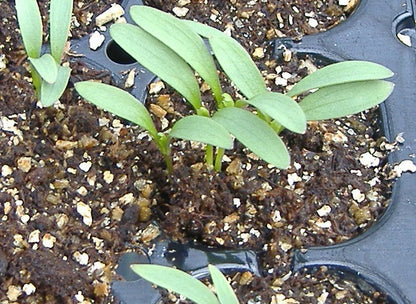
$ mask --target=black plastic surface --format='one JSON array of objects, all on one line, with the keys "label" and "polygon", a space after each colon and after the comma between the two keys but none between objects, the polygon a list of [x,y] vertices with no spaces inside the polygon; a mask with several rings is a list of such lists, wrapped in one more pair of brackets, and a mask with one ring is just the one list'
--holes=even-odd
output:
[{"label": "black plastic surface", "polygon": [[[183,245],[179,243],[161,239],[156,242],[151,254],[144,252],[132,252],[124,254],[120,260],[116,272],[125,280],[112,282],[112,291],[114,296],[118,299],[121,304],[132,304],[136,303],[151,304],[157,303],[160,299],[160,295],[158,290],[152,288],[151,284],[142,279],[129,268],[133,264],[155,264],[167,266],[173,266],[189,273],[196,278],[201,279],[209,276],[207,265],[210,264],[214,265],[224,273],[244,272],[249,271],[258,276],[260,272],[258,267],[256,253],[252,251],[220,250],[215,250],[207,248],[200,248],[189,245]],[[140,296],[140,302],[136,297]]]},{"label": "black plastic surface", "polygon": [[[283,48],[288,48],[298,53],[308,54],[324,60],[338,61],[347,60],[366,60],[376,62],[389,67],[396,75],[391,79],[395,84],[394,94],[381,106],[385,134],[392,141],[401,132],[406,141],[389,159],[391,163],[398,163],[406,159],[414,159],[416,152],[416,46],[414,8],[416,8],[414,0],[403,1],[395,0],[362,0],[357,9],[345,22],[326,32],[304,37],[299,43],[288,40],[275,41],[276,54]],[[354,239],[339,245],[326,247],[310,248],[306,253],[296,252],[293,265],[295,272],[305,267],[312,268],[324,265],[336,270],[354,273],[387,293],[391,301],[397,303],[416,303],[416,175],[406,173],[395,182],[391,204],[381,220],[365,233]],[[404,45],[397,37],[398,33],[409,36],[412,46]]]},{"label": "black plastic surface", "polygon": [[[130,70],[135,69],[136,73],[133,87],[129,89],[129,92],[142,102],[144,103],[146,97],[148,85],[157,78],[155,75],[151,73],[136,62],[126,64],[128,54],[123,51],[115,43],[110,36],[108,26],[106,31],[100,31],[101,34],[105,36],[105,41],[96,51],[89,48],[89,36],[86,36],[81,39],[71,41],[71,52],[75,53],[79,56],[82,55],[82,57],[76,57],[75,60],[81,60],[87,65],[92,68],[111,71],[112,78],[118,86],[123,87],[126,80],[127,74]],[[124,0],[121,4],[125,11],[125,15],[124,16],[129,23],[133,23],[127,9],[133,5],[143,5],[142,0]]]},{"label": "black plastic surface", "polygon": [[[415,0],[361,0],[357,9],[346,21],[326,32],[304,37],[299,43],[288,39],[283,39],[275,41],[275,52],[276,56],[285,48],[326,61],[365,60],[376,62],[386,66],[395,72],[395,76],[391,79],[395,84],[395,89],[389,100],[381,106],[385,134],[391,141],[401,132],[406,140],[399,150],[391,154],[389,159],[391,163],[398,163],[406,159],[414,159],[416,151],[416,34],[414,10],[416,6]],[[292,269],[296,271],[306,268],[311,269],[325,265],[341,274],[348,273],[365,289],[368,283],[388,293],[391,303],[416,303],[416,174],[405,173],[395,184],[391,204],[383,217],[367,232],[352,240],[335,246],[311,248],[305,253],[295,252]],[[165,265],[173,265],[190,272],[199,278],[207,275],[206,267],[208,263],[215,263],[224,271],[230,270],[259,272],[257,266],[254,252],[249,251],[235,252],[226,254],[205,249],[188,247],[168,241],[158,242],[152,255],[148,256],[144,253],[130,253],[121,258],[118,272],[125,280],[112,282],[112,292],[123,304],[138,303],[156,303],[160,295],[150,284],[139,278],[128,268],[131,263],[153,263]],[[126,58],[121,53],[118,62],[110,59],[119,56],[113,49],[109,57],[109,50],[112,46],[108,32],[104,32],[106,39],[104,44],[96,51],[89,50],[87,37],[78,41],[73,41],[71,51],[84,54],[83,61],[93,67],[109,70],[116,81],[121,84],[125,82],[125,72],[136,67],[135,85],[131,91],[139,100],[144,101],[148,85],[156,77],[136,63],[122,64]],[[127,21],[131,21],[127,13],[130,6],[143,3],[139,0],[126,0],[121,3],[126,10]],[[396,37],[399,33],[408,37],[412,46],[406,46]],[[220,258],[216,263],[214,257]]]}]

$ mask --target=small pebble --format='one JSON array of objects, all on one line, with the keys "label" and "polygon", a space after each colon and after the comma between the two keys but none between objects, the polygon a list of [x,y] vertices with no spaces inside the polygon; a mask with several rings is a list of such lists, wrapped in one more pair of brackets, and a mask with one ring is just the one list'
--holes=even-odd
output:
[{"label": "small pebble", "polygon": [[67,215],[65,214],[59,214],[57,217],[56,224],[57,222],[57,227],[60,229],[64,228],[66,226],[69,221],[69,219]]},{"label": "small pebble", "polygon": [[3,165],[1,171],[2,177],[5,177],[11,175],[13,171],[10,166],[6,165]]},{"label": "small pebble", "polygon": [[257,49],[256,47],[253,53],[253,57],[256,58],[264,58],[265,55],[264,52],[263,48],[259,47]]},{"label": "small pebble", "polygon": [[105,36],[99,32],[97,31],[95,31],[90,35],[89,40],[89,48],[95,51],[96,50],[102,45],[105,40]]},{"label": "small pebble", "polygon": [[8,299],[13,302],[17,301],[19,296],[22,294],[22,290],[20,286],[10,285],[8,288],[7,292],[6,294]]},{"label": "small pebble", "polygon": [[125,13],[123,8],[121,5],[117,4],[112,4],[112,6],[104,12],[96,17],[96,23],[97,27],[99,27],[109,22],[117,19],[121,17]]},{"label": "small pebble", "polygon": [[47,248],[53,248],[55,241],[56,243],[56,238],[52,235],[48,233],[46,233],[42,238],[42,245]]},{"label": "small pebble", "polygon": [[161,90],[165,88],[165,86],[163,82],[161,81],[157,81],[152,83],[151,82],[149,90],[149,94],[158,94]]},{"label": "small pebble", "polygon": [[88,190],[83,186],[82,186],[75,191],[82,196],[86,196],[88,194]]},{"label": "small pebble", "polygon": [[363,202],[365,198],[365,195],[358,189],[353,189],[351,193],[352,193],[352,196],[355,201],[359,203]]},{"label": "small pebble", "polygon": [[189,9],[185,7],[174,7],[172,10],[175,15],[179,17],[183,17],[186,16],[189,11]]},{"label": "small pebble", "polygon": [[23,288],[23,292],[24,291],[26,295],[31,295],[35,293],[36,289],[36,287],[31,283],[27,283],[29,284],[24,284]]},{"label": "small pebble", "polygon": [[93,164],[89,161],[85,162],[83,162],[79,164],[79,167],[82,171],[87,172],[89,171],[92,165]]},{"label": "small pebble", "polygon": [[149,242],[153,240],[159,236],[160,235],[160,231],[158,227],[152,224],[150,224],[147,228],[142,231],[140,235],[143,242]]},{"label": "small pebble", "polygon": [[28,243],[38,243],[40,240],[40,232],[39,230],[36,230],[32,231],[29,235],[28,239]]},{"label": "small pebble", "polygon": [[29,157],[22,157],[17,160],[17,168],[26,173],[30,171],[31,167],[31,158]]},{"label": "small pebble", "polygon": [[369,168],[372,167],[376,167],[379,165],[380,161],[380,159],[372,155],[371,153],[367,152],[363,154],[359,157],[359,159],[360,163],[365,167]]},{"label": "small pebble", "polygon": [[80,253],[79,251],[75,251],[73,255],[74,260],[80,264],[81,265],[87,265],[88,263],[89,257],[87,253]]},{"label": "small pebble", "polygon": [[242,274],[240,278],[239,283],[241,285],[246,285],[250,284],[250,283],[253,279],[253,274],[251,272],[247,271],[243,273]]},{"label": "small pebble", "polygon": [[404,160],[399,164],[395,166],[394,166],[393,170],[399,178],[402,174],[403,173],[408,172],[412,173],[416,172],[416,166],[413,162],[412,160]]},{"label": "small pebble", "polygon": [[121,221],[124,211],[119,207],[117,206],[115,207],[111,210],[111,219],[115,221]]},{"label": "small pebble", "polygon": [[128,74],[126,78],[125,84],[125,88],[130,88],[134,85],[135,75],[136,74],[135,71],[137,70],[133,69],[132,69]]},{"label": "small pebble", "polygon": [[319,24],[317,20],[314,18],[309,18],[308,23],[312,28],[316,28]]},{"label": "small pebble", "polygon": [[92,224],[92,220],[91,207],[86,204],[82,202],[77,202],[77,211],[83,218],[83,223],[88,226],[89,226]]},{"label": "small pebble", "polygon": [[108,184],[112,183],[114,179],[114,175],[109,171],[105,171],[103,174],[103,178],[106,183]]},{"label": "small pebble", "polygon": [[55,147],[58,149],[63,150],[67,150],[76,148],[78,145],[79,144],[75,141],[57,140],[55,144]]},{"label": "small pebble", "polygon": [[324,206],[317,210],[318,215],[321,217],[327,216],[331,211],[331,207],[328,205],[324,205]]}]

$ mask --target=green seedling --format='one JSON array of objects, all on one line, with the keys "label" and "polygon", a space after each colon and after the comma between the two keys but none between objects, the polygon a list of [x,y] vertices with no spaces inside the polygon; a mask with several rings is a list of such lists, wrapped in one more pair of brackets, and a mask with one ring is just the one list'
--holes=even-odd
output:
[{"label": "green seedling", "polygon": [[122,118],[130,121],[138,125],[147,131],[156,144],[164,158],[168,171],[172,172],[172,165],[170,149],[170,142],[172,137],[195,141],[219,147],[223,149],[229,149],[233,146],[232,138],[225,128],[212,118],[198,115],[192,115],[184,117],[176,122],[171,129],[169,133],[164,133],[158,132],[147,109],[142,103],[127,92],[121,89],[105,84],[89,81],[83,81],[75,84],[76,91],[84,98],[105,110],[110,112]]},{"label": "green seedling", "polygon": [[239,304],[238,300],[234,292],[224,276],[214,265],[208,265],[209,270],[213,283],[215,291],[215,294],[205,285],[197,279],[186,273],[180,270],[164,266],[148,264],[136,264],[131,266],[132,270],[146,280],[161,287],[168,289],[181,295],[198,304]]},{"label": "green seedling", "polygon": [[68,38],[71,16],[73,4],[73,0],[50,0],[50,31],[49,35],[50,43],[50,53],[41,54],[43,32],[40,12],[36,0],[16,0],[17,19],[26,53],[29,58],[32,78],[34,87],[38,97],[44,106],[51,106],[63,93],[69,80],[70,74],[70,67],[60,65],[65,45]]},{"label": "green seedling", "polygon": [[[111,36],[121,47],[141,64],[175,89],[190,103],[198,115],[210,116],[248,148],[264,160],[280,168],[287,168],[290,163],[290,157],[284,143],[278,136],[284,128],[297,133],[304,133],[306,129],[306,121],[333,118],[357,113],[384,101],[392,93],[393,83],[381,80],[394,75],[389,69],[374,63],[359,61],[349,61],[330,65],[304,78],[286,94],[270,92],[267,88],[260,72],[250,56],[238,42],[217,29],[192,21],[182,20],[168,14],[147,6],[131,6],[130,13],[136,25],[126,24],[113,24],[110,29]],[[232,100],[231,96],[222,93],[215,64],[215,60],[245,98],[241,100]],[[210,114],[202,103],[196,73],[211,87],[216,106],[216,110]],[[215,168],[219,170],[223,150],[218,147]],[[207,147],[206,159],[208,163],[213,162],[212,147]],[[204,42],[203,38],[207,39],[213,54],[212,56]],[[307,96],[303,98],[296,97],[301,94]],[[301,99],[299,104],[296,99]]]},{"label": "green seedling", "polygon": [[[348,61],[329,65],[304,78],[286,94],[270,92],[267,88],[260,72],[250,56],[236,40],[213,28],[193,21],[181,20],[168,14],[147,6],[132,6],[130,10],[131,17],[137,25],[127,24],[113,24],[110,29],[111,36],[121,47],[141,64],[175,89],[192,105],[196,115],[178,121],[169,133],[158,139],[161,135],[155,131],[152,136],[167,160],[169,140],[172,137],[199,141],[208,144],[206,150],[206,162],[219,172],[221,168],[221,160],[227,145],[215,145],[213,139],[217,133],[226,138],[224,130],[265,161],[279,168],[287,168],[290,163],[289,153],[284,143],[279,136],[280,132],[285,129],[301,134],[306,131],[306,121],[334,118],[354,114],[369,108],[382,102],[391,94],[394,84],[383,80],[394,75],[389,69],[374,63],[362,61]],[[132,113],[124,113],[128,98],[111,99],[111,94],[105,97],[92,82],[75,86],[80,94],[88,100],[118,115],[134,122],[149,130],[143,123],[131,117]],[[215,60],[244,97],[240,100],[233,100],[231,96],[222,92],[215,62]],[[216,106],[214,112],[209,112],[202,102],[196,73],[211,87]],[[203,37],[207,40],[213,55],[209,51],[204,42]],[[208,124],[200,124],[203,116]],[[207,137],[209,127],[212,133]],[[130,114],[129,119],[123,114]]]}]

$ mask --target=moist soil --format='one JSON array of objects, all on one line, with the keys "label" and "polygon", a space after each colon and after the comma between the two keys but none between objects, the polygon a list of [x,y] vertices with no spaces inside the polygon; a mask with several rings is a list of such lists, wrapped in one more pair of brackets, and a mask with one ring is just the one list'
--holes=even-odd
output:
[{"label": "moist soil", "polygon": [[[117,278],[114,269],[121,254],[128,251],[150,248],[161,234],[182,243],[192,242],[222,249],[251,249],[259,252],[259,261],[264,277],[256,277],[247,272],[230,277],[241,303],[386,303],[385,294],[371,288],[364,291],[352,280],[329,273],[324,266],[311,273],[290,273],[290,261],[294,249],[339,243],[358,235],[370,227],[382,214],[389,202],[391,180],[386,154],[392,146],[383,139],[377,108],[348,118],[310,123],[304,136],[283,131],[282,136],[289,149],[292,160],[290,169],[280,170],[265,163],[237,143],[234,150],[226,152],[221,173],[215,173],[204,165],[203,147],[195,143],[173,141],[172,151],[174,167],[171,175],[167,175],[163,160],[156,147],[142,130],[101,110],[79,98],[73,88],[73,82],[90,79],[111,83],[109,72],[91,70],[76,57],[66,56],[72,68],[71,82],[59,102],[54,107],[42,108],[37,101],[32,86],[26,57],[17,28],[13,1],[0,1],[0,53],[1,62],[5,64],[0,73],[1,154],[0,199],[0,303],[116,303],[110,292],[109,283]],[[296,38],[330,28],[345,19],[350,11],[333,1],[147,1],[149,5],[171,12],[177,7],[189,9],[184,17],[197,20],[230,32],[252,55],[272,90],[282,92],[315,68],[311,60],[287,53],[284,59],[273,60],[270,52],[273,38],[289,36]],[[167,130],[173,122],[192,110],[169,86],[148,95],[147,104],[160,131]],[[74,20],[71,34],[74,40],[94,30],[94,18],[114,1],[74,1]],[[46,30],[48,1],[39,1]],[[173,295],[166,294],[163,303],[186,303]],[[239,95],[224,79],[224,90],[234,97]],[[208,91],[203,93],[204,102],[209,106],[213,101]]]}]

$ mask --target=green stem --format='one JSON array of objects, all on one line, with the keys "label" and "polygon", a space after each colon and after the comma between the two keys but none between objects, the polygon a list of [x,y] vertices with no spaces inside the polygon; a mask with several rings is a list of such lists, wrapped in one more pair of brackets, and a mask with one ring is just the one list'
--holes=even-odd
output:
[{"label": "green stem", "polygon": [[222,160],[224,153],[224,149],[222,148],[217,148],[215,160],[214,169],[216,172],[220,172],[221,170],[222,164]]},{"label": "green stem", "polygon": [[152,136],[155,141],[155,142],[164,158],[167,170],[169,175],[171,175],[173,170],[170,145],[170,137],[162,133],[160,133],[156,135],[158,136]]},{"label": "green stem", "polygon": [[164,158],[167,169],[168,174],[171,175],[173,171],[172,159],[170,153],[162,155],[164,156]]},{"label": "green stem", "polygon": [[270,124],[271,123],[271,119],[270,116],[269,116],[266,114],[260,111],[257,111],[257,116],[266,122]]},{"label": "green stem", "polygon": [[207,165],[212,167],[213,165],[213,146],[211,145],[207,145],[205,153],[205,161]]},{"label": "green stem", "polygon": [[270,125],[277,134],[277,135],[281,134],[279,133],[285,129],[280,123],[279,123],[275,120],[274,120],[270,122]]},{"label": "green stem", "polygon": [[42,80],[40,76],[36,71],[34,67],[31,64],[30,66],[30,70],[32,78],[32,82],[36,92],[38,100],[40,97],[40,92],[41,84]]}]

